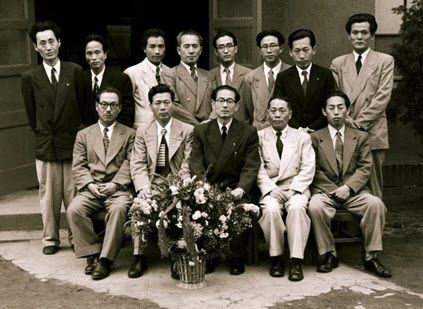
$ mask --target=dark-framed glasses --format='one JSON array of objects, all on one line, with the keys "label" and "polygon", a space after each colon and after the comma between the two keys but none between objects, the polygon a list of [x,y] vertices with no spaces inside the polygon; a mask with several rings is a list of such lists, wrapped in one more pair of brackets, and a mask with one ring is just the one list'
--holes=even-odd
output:
[{"label": "dark-framed glasses", "polygon": [[221,45],[217,46],[217,48],[220,52],[221,51],[225,50],[225,48],[228,50],[234,48],[235,45],[231,43],[225,45]]},{"label": "dark-framed glasses", "polygon": [[97,102],[98,105],[104,110],[106,110],[109,106],[111,110],[115,110],[121,105],[119,104],[114,102],[110,103],[104,102]]},{"label": "dark-framed glasses", "polygon": [[229,105],[234,104],[236,103],[234,99],[230,98],[227,99],[221,98],[217,99],[216,102],[220,104],[224,104],[225,102]]},{"label": "dark-framed glasses", "polygon": [[266,50],[265,51],[269,49],[273,51],[274,50],[278,47],[280,47],[280,45],[276,44],[271,44],[269,45],[265,44],[267,45],[263,45],[260,47],[262,50]]}]

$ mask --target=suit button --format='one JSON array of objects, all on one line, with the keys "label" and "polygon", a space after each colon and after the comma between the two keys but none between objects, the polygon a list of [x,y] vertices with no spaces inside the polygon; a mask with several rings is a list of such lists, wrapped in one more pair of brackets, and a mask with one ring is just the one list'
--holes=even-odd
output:
[{"label": "suit button", "polygon": [[190,101],[190,98],[187,98],[187,101]]},{"label": "suit button", "polygon": [[262,120],[261,123],[265,123],[265,120]]}]

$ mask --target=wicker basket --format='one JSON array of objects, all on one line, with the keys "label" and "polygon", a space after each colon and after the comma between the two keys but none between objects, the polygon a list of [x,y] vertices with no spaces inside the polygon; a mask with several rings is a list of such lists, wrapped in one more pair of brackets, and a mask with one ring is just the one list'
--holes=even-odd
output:
[{"label": "wicker basket", "polygon": [[176,259],[176,263],[180,277],[180,282],[176,285],[181,288],[188,289],[198,289],[207,286],[205,279],[204,281],[205,275],[206,257],[202,255],[198,257],[200,262],[193,266],[189,265],[190,258],[185,255],[177,255]]}]

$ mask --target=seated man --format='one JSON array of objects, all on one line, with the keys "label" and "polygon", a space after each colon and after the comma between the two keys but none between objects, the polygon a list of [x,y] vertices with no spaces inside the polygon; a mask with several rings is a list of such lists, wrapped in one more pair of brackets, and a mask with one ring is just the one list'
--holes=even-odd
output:
[{"label": "seated man", "polygon": [[311,134],[312,142],[316,155],[316,173],[311,187],[312,197],[309,204],[309,213],[320,256],[326,254],[323,264],[316,269],[320,272],[330,272],[338,266],[338,260],[336,255],[334,239],[330,227],[330,223],[335,214],[337,209],[345,209],[363,218],[360,224],[364,240],[364,246],[366,253],[364,264],[364,268],[382,277],[391,277],[391,272],[377,259],[377,252],[382,251],[382,238],[385,221],[386,208],[383,202],[377,197],[370,194],[367,186],[372,168],[372,160],[367,133],[345,126],[345,121],[350,102],[347,96],[343,92],[337,91],[327,97],[323,112],[327,118],[329,126]]},{"label": "seated man", "polygon": [[[99,118],[99,122],[79,131],[76,138],[73,154],[73,172],[78,193],[72,202],[68,210],[68,220],[74,236],[75,252],[77,257],[87,257],[87,266],[85,270],[85,274],[92,274],[93,280],[99,280],[105,278],[109,275],[111,266],[116,258],[124,240],[123,226],[127,219],[127,213],[132,202],[132,197],[134,193],[129,170],[129,161],[136,131],[117,122],[116,118],[121,110],[119,91],[114,88],[106,87],[98,92],[96,101],[96,108]],[[103,209],[107,210],[106,223],[106,228],[103,245],[94,230],[91,215]]]},{"label": "seated man", "polygon": [[[216,87],[211,96],[213,110],[218,118],[194,127],[192,152],[189,164],[191,174],[203,177],[208,169],[207,179],[211,184],[220,183],[222,190],[230,189],[235,201],[242,203],[248,202],[248,195],[256,180],[260,164],[260,159],[258,151],[258,137],[256,129],[252,126],[236,120],[233,116],[239,105],[240,95],[233,87],[226,85]],[[238,275],[244,273],[244,257],[246,248],[245,235],[241,235],[231,241],[232,260],[229,274]]]},{"label": "seated man", "polygon": [[[151,88],[148,94],[151,109],[154,117],[153,121],[148,124],[142,124],[137,130],[134,146],[130,162],[131,175],[137,194],[139,198],[146,198],[152,194],[152,184],[158,184],[163,180],[153,174],[156,173],[166,178],[170,173],[182,175],[181,177],[190,177],[188,162],[191,152],[192,136],[193,126],[182,122],[172,117],[175,109],[174,103],[175,95],[173,91],[165,84],[160,84]],[[127,275],[131,278],[135,278],[140,277],[147,268],[147,261],[146,257],[141,250],[138,244],[140,239],[134,238],[134,262]],[[171,267],[173,279],[178,276],[173,267]]]},{"label": "seated man", "polygon": [[[292,115],[292,104],[290,99],[282,96],[273,96],[269,101],[267,113],[271,126],[258,132],[260,141],[259,150],[261,157],[261,165],[257,180],[257,184],[262,193],[260,204],[262,211],[262,216],[259,223],[263,231],[271,259],[270,275],[274,277],[282,277],[284,273],[283,253],[284,247],[284,232],[287,231],[291,262],[289,273],[289,280],[298,281],[303,280],[302,262],[310,228],[310,220],[307,214],[307,208],[310,195],[309,186],[313,179],[315,171],[315,156],[309,135],[299,130],[291,128],[288,124]],[[286,227],[282,219],[282,208],[287,212]]]}]

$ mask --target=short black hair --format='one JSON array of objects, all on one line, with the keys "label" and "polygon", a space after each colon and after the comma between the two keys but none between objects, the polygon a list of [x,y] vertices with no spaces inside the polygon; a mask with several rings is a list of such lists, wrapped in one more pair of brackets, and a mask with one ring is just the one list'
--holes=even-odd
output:
[{"label": "short black hair", "polygon": [[118,103],[121,104],[121,94],[119,90],[115,88],[110,86],[106,86],[106,87],[99,90],[96,95],[96,102],[98,103],[100,102],[100,98],[101,94],[106,93],[113,93],[117,94],[118,98]]},{"label": "short black hair", "polygon": [[195,30],[191,29],[187,29],[180,32],[179,33],[177,36],[177,44],[179,47],[181,43],[181,39],[183,35],[194,35],[198,37],[199,39],[200,46],[203,46],[203,38],[200,34],[200,33]]},{"label": "short black hair", "polygon": [[310,40],[311,47],[315,47],[316,43],[315,35],[314,34],[311,30],[307,29],[298,29],[290,34],[288,38],[288,40],[289,48],[292,49],[293,43],[294,41],[302,39],[308,37]]},{"label": "short black hair", "polygon": [[217,48],[217,40],[220,38],[224,36],[227,36],[232,38],[235,46],[237,45],[237,40],[235,36],[232,32],[228,31],[220,31],[214,36],[213,41],[213,46],[216,50]]},{"label": "short black hair", "polygon": [[276,100],[274,99],[282,100],[286,102],[289,110],[292,110],[292,106],[293,102],[289,97],[281,95],[276,94],[271,97],[268,102],[267,109],[270,109],[270,105],[271,101]]},{"label": "short black hair", "polygon": [[165,32],[162,30],[158,28],[151,28],[144,31],[141,37],[141,45],[144,50],[147,46],[148,40],[150,37],[158,38],[156,37],[162,37],[165,41]]},{"label": "short black hair", "polygon": [[221,85],[214,89],[211,95],[211,99],[214,101],[216,101],[218,92],[222,90],[228,90],[232,91],[235,95],[235,101],[236,103],[239,102],[240,98],[240,94],[239,93],[236,89],[231,86],[227,85]]},{"label": "short black hair", "polygon": [[349,99],[347,95],[344,92],[340,91],[335,91],[331,93],[325,98],[325,99],[324,103],[323,108],[326,108],[327,104],[327,102],[330,98],[335,97],[340,97],[344,99],[346,107],[349,108],[351,104]]},{"label": "short black hair", "polygon": [[104,37],[98,34],[88,34],[84,39],[84,49],[86,48],[87,44],[93,41],[99,42],[102,46],[103,52],[106,53],[107,53],[109,46],[108,48],[108,44]]},{"label": "short black hair", "polygon": [[377,31],[378,25],[374,16],[370,14],[366,13],[361,13],[353,15],[349,18],[346,24],[345,28],[348,34],[352,33],[351,32],[352,24],[357,23],[368,22],[370,26],[370,32],[372,35]]},{"label": "short black hair", "polygon": [[153,101],[153,97],[157,94],[164,93],[170,93],[171,97],[171,101],[174,102],[175,97],[175,93],[174,92],[168,85],[164,84],[158,84],[150,89],[148,93],[148,98],[151,105]]},{"label": "short black hair", "polygon": [[61,31],[57,24],[52,21],[46,20],[48,21],[42,21],[38,22],[32,26],[28,33],[31,40],[34,44],[37,44],[36,35],[39,31],[40,32],[48,30],[52,30],[58,42],[60,40],[61,36]]},{"label": "short black hair", "polygon": [[258,47],[261,47],[261,41],[264,37],[269,36],[273,36],[277,38],[279,43],[279,45],[283,45],[285,42],[285,40],[283,36],[279,31],[273,30],[265,30],[261,32],[256,36],[256,43]]}]

